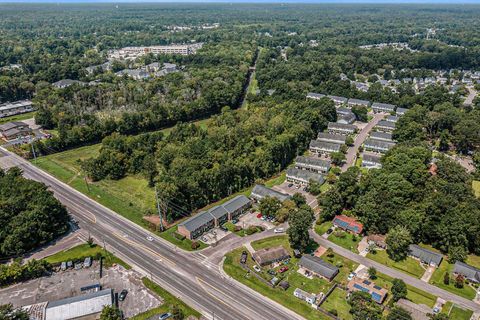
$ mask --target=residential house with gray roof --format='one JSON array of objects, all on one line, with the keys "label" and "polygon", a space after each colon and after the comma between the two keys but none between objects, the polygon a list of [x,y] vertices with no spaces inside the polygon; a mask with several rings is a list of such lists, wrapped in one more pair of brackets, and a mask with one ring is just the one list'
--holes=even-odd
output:
[{"label": "residential house with gray roof", "polygon": [[352,124],[356,121],[356,117],[354,113],[352,112],[350,112],[350,113],[338,116],[337,121],[337,123],[344,124]]},{"label": "residential house with gray roof", "polygon": [[403,116],[408,110],[409,109],[398,107],[396,110],[396,115],[399,116]]},{"label": "residential house with gray roof", "polygon": [[372,105],[372,108],[374,113],[378,113],[383,112],[390,113],[395,111],[395,105],[383,103],[374,102]]},{"label": "residential house with gray roof", "polygon": [[335,266],[329,263],[318,257],[309,255],[303,255],[298,263],[299,266],[315,276],[323,278],[331,282],[339,272],[339,269]]},{"label": "residential house with gray roof", "polygon": [[326,132],[319,132],[317,136],[317,140],[319,141],[332,143],[339,144],[344,144],[346,143],[346,139],[347,137],[345,135],[333,134]]},{"label": "residential house with gray roof", "polygon": [[370,139],[377,140],[379,140],[389,142],[393,142],[392,135],[392,133],[386,132],[375,131],[370,133]]},{"label": "residential house with gray roof", "polygon": [[298,169],[299,168],[290,168],[288,169],[287,170],[286,177],[287,181],[302,185],[308,186],[310,182],[310,181],[314,181],[322,185],[325,181],[324,177],[321,175],[310,171]]},{"label": "residential house with gray roof", "polygon": [[288,199],[290,199],[290,195],[274,190],[263,185],[257,184],[256,184],[253,189],[251,193],[250,198],[251,198],[256,201],[259,201],[266,197],[271,197],[276,198],[280,201],[282,202]]},{"label": "residential house with gray roof", "polygon": [[387,115],[389,116],[385,117],[385,121],[390,122],[396,123],[398,121],[399,117],[394,115]]},{"label": "residential house with gray roof", "polygon": [[413,244],[409,246],[409,255],[415,258],[428,265],[438,267],[443,259],[443,255],[439,253],[433,251],[419,246],[415,244]]},{"label": "residential house with gray roof", "polygon": [[357,129],[358,128],[351,124],[345,124],[333,122],[329,122],[328,125],[328,132],[334,134],[350,135],[355,133]]},{"label": "residential house with gray roof", "polygon": [[364,146],[364,150],[369,151],[380,153],[385,153],[396,145],[395,144],[394,142],[388,142],[379,140],[375,140],[370,138],[366,139],[363,145]]},{"label": "residential house with gray roof", "polygon": [[367,168],[367,169],[374,168],[381,168],[381,157],[382,156],[365,153],[364,153],[362,157],[362,161],[361,166]]},{"label": "residential house with gray roof", "polygon": [[327,142],[316,140],[311,140],[309,147],[309,150],[313,153],[317,154],[318,155],[323,154],[328,155],[334,152],[340,152],[341,150],[341,145],[339,144]]},{"label": "residential house with gray roof", "polygon": [[319,100],[325,97],[327,97],[323,94],[322,94],[310,92],[310,93],[307,94],[307,98],[312,99]]},{"label": "residential house with gray roof", "polygon": [[367,108],[370,106],[370,101],[358,99],[356,99],[352,98],[348,100],[348,105],[349,107],[358,106],[363,106]]},{"label": "residential house with gray roof", "polygon": [[340,106],[346,104],[347,104],[348,98],[336,96],[328,95],[327,97],[331,99],[334,103],[336,106]]},{"label": "residential house with gray roof", "polygon": [[380,130],[378,131],[390,132],[395,130],[396,125],[394,122],[390,122],[385,120],[380,120],[375,127],[375,129]]},{"label": "residential house with gray roof", "polygon": [[311,171],[317,173],[323,174],[327,173],[330,169],[331,165],[331,162],[327,160],[323,160],[318,158],[313,157],[309,157],[299,156],[295,159],[295,167],[299,169]]},{"label": "residential house with gray roof", "polygon": [[454,266],[453,272],[451,272],[455,275],[461,275],[465,277],[468,281],[476,283],[480,283],[480,269],[478,269],[472,266],[462,262],[458,261],[457,261]]}]

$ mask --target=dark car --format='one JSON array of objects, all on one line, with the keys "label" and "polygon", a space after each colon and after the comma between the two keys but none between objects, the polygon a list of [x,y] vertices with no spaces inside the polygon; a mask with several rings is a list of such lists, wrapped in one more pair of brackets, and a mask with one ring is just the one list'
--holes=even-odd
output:
[{"label": "dark car", "polygon": [[228,229],[223,225],[219,227],[222,231],[227,232],[228,232]]},{"label": "dark car", "polygon": [[246,251],[243,251],[241,257],[240,262],[243,264],[245,264],[247,260],[248,254]]},{"label": "dark car", "polygon": [[123,289],[120,293],[118,298],[119,300],[120,301],[124,301],[128,293],[129,292],[125,289]]},{"label": "dark car", "polygon": [[333,231],[332,227],[331,229],[330,227],[326,232],[327,234],[331,234]]},{"label": "dark car", "polygon": [[275,270],[271,269],[267,271],[268,273],[269,274],[273,276],[277,274],[276,273]]}]

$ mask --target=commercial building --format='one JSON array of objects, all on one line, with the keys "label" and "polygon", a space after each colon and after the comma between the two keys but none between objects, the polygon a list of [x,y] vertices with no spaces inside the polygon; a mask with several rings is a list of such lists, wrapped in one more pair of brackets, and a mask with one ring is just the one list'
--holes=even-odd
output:
[{"label": "commercial building", "polygon": [[339,144],[345,144],[346,142],[346,137],[345,135],[333,134],[326,132],[319,132],[317,138],[318,141],[326,142],[330,143]]},{"label": "commercial building", "polygon": [[334,152],[340,152],[341,150],[341,146],[340,144],[327,142],[316,140],[311,140],[309,147],[310,152],[314,153],[318,155],[323,154],[328,155]]},{"label": "commercial building", "polygon": [[375,127],[375,129],[380,130],[378,131],[390,132],[394,131],[396,126],[394,122],[390,122],[385,120],[380,120]]},{"label": "commercial building", "polygon": [[348,98],[336,96],[328,95],[327,97],[331,99],[334,103],[336,106],[340,106],[346,104],[347,104]]},{"label": "commercial building", "polygon": [[282,246],[277,246],[279,247],[267,248],[255,251],[252,255],[253,260],[258,264],[262,266],[268,265],[273,263],[283,261],[290,258],[290,255],[286,249]]},{"label": "commercial building", "polygon": [[370,133],[370,139],[382,141],[389,142],[393,142],[392,137],[392,133],[387,132],[383,132],[375,131]]},{"label": "commercial building", "polygon": [[368,280],[357,279],[355,278],[350,281],[347,285],[348,291],[351,292],[359,291],[369,293],[374,301],[380,304],[384,301],[388,293],[386,289],[376,285],[376,284]]},{"label": "commercial building", "polygon": [[332,122],[328,122],[328,132],[334,134],[350,135],[355,133],[357,128],[353,125],[349,124],[344,124]]},{"label": "commercial building", "polygon": [[362,157],[362,161],[361,166],[369,169],[372,168],[381,168],[381,156],[377,155],[364,153]]},{"label": "commercial building", "polygon": [[177,232],[191,240],[200,237],[205,232],[224,223],[228,220],[231,220],[243,213],[251,206],[251,202],[245,195],[239,195],[218,206],[213,207],[207,211],[203,211],[178,224],[178,228]]},{"label": "commercial building", "polygon": [[478,269],[474,267],[459,261],[457,261],[454,266],[453,272],[451,272],[455,275],[460,275],[464,276],[466,280],[476,283],[480,283],[480,269]]},{"label": "commercial building", "polygon": [[310,157],[298,156],[295,160],[295,167],[299,169],[311,171],[317,173],[321,173],[325,174],[329,171],[331,166],[331,162],[327,160],[323,160],[318,158]]},{"label": "commercial building", "polygon": [[277,199],[282,202],[290,198],[290,195],[276,191],[263,185],[258,184],[256,185],[255,185],[251,193],[250,198],[251,198],[256,201],[259,201],[266,197],[272,197]]},{"label": "commercial building", "polygon": [[28,136],[32,134],[32,131],[26,123],[20,122],[10,122],[0,126],[0,135],[3,139],[7,140],[11,140],[19,138]]},{"label": "commercial building", "polygon": [[394,142],[388,142],[386,141],[376,140],[369,138],[370,139],[366,139],[363,145],[364,146],[364,150],[369,151],[380,153],[385,153],[396,145],[395,144]]},{"label": "commercial building", "polygon": [[313,93],[311,92],[307,94],[307,98],[319,100],[325,97],[327,97],[323,94]]},{"label": "commercial building", "polygon": [[435,252],[419,246],[415,244],[413,244],[409,246],[409,255],[414,258],[420,260],[421,262],[426,264],[432,266],[438,267],[442,261],[443,257],[440,253]]},{"label": "commercial building", "polygon": [[381,103],[375,102],[372,104],[372,108],[374,113],[378,113],[382,112],[391,113],[395,111],[396,106],[391,104]]},{"label": "commercial building", "polygon": [[113,304],[113,289],[106,289],[103,290],[87,294],[50,302],[47,305],[45,311],[45,320],[57,320],[80,319],[98,319],[103,308]]},{"label": "commercial building", "polygon": [[331,282],[339,272],[339,269],[335,266],[331,264],[316,256],[304,255],[300,260],[298,264],[299,266],[307,271],[313,275],[323,278]]},{"label": "commercial building", "polygon": [[296,288],[294,291],[294,296],[312,305],[314,305],[316,301],[316,295],[312,294],[309,293],[299,288]]},{"label": "commercial building", "polygon": [[318,182],[316,183],[322,184],[326,181],[325,180],[323,176],[317,173],[315,173],[311,171],[294,168],[289,168],[286,173],[286,177],[287,181],[297,184],[308,186],[311,181]]},{"label": "commercial building", "polygon": [[333,225],[337,227],[346,231],[348,231],[358,235],[362,233],[363,229],[363,225],[354,218],[343,215],[338,215],[334,217],[333,221]]},{"label": "commercial building", "polygon": [[33,111],[34,110],[32,102],[29,100],[20,100],[22,101],[10,102],[0,104],[0,118],[11,116],[24,113]]},{"label": "commercial building", "polygon": [[371,102],[366,100],[354,99],[353,98],[348,100],[348,105],[349,107],[358,106],[363,106],[367,108],[370,106]]},{"label": "commercial building", "polygon": [[161,45],[157,46],[137,47],[125,47],[118,50],[113,50],[109,52],[108,56],[112,59],[135,59],[142,56],[150,53],[155,55],[162,54],[172,54],[187,55],[196,54],[197,50],[201,49],[203,47],[203,43],[194,43],[192,44],[181,44]]}]

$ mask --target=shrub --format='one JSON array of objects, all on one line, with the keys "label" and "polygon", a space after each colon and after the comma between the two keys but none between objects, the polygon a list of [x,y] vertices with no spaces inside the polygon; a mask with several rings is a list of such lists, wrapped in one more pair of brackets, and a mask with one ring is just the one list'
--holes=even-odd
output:
[{"label": "shrub", "polygon": [[338,313],[336,309],[332,309],[328,311],[329,313],[335,316],[338,316]]},{"label": "shrub", "polygon": [[200,246],[200,244],[198,242],[194,241],[191,243],[191,248],[195,250],[199,248]]},{"label": "shrub", "polygon": [[235,226],[234,229],[235,232],[238,232],[242,230],[242,227],[240,226]]},{"label": "shrub", "polygon": [[338,230],[336,231],[335,231],[334,235],[339,238],[344,238],[346,237],[346,233],[344,231]]},{"label": "shrub", "polygon": [[174,236],[177,240],[183,241],[186,237],[183,235],[177,232],[176,233],[175,231]]},{"label": "shrub", "polygon": [[251,226],[247,228],[246,233],[248,235],[250,235],[256,233],[258,229],[257,228],[256,226]]}]

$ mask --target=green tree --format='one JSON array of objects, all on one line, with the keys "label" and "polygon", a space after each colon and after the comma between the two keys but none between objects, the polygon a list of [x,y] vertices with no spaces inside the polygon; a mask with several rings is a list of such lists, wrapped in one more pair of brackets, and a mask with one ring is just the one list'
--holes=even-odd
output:
[{"label": "green tree", "polygon": [[330,154],[331,162],[336,165],[339,166],[344,162],[346,158],[344,153],[340,152],[334,152]]},{"label": "green tree", "polygon": [[413,319],[410,314],[409,312],[402,308],[397,306],[396,306],[392,308],[386,318],[386,320],[409,320]]},{"label": "green tree", "polygon": [[403,298],[406,298],[408,291],[407,292],[407,287],[404,281],[400,279],[394,279],[392,282],[392,287],[391,289],[393,301],[395,301],[395,302]]},{"label": "green tree", "polygon": [[376,279],[377,275],[377,271],[376,268],[372,267],[370,267],[369,266],[368,271],[369,278],[373,280]]},{"label": "green tree", "polygon": [[287,231],[291,248],[298,249],[304,253],[310,243],[309,229],[310,229],[314,220],[314,216],[313,212],[310,207],[306,206],[302,206],[299,210],[294,212],[290,214],[288,222],[289,222],[289,227]]},{"label": "green tree", "polygon": [[450,276],[448,272],[445,272],[444,275],[443,282],[445,285],[449,285],[450,283]]},{"label": "green tree", "polygon": [[262,214],[263,215],[272,217],[276,217],[276,216],[278,212],[281,208],[282,207],[282,203],[276,198],[267,196],[260,200],[259,207],[259,209]]},{"label": "green tree", "polygon": [[363,320],[367,319],[372,320],[380,320],[382,317],[382,311],[378,305],[373,301],[369,293],[358,291],[360,292],[353,292],[350,296],[349,301],[348,301],[351,307],[349,312],[351,313],[354,320]]},{"label": "green tree", "polygon": [[387,248],[387,253],[391,259],[395,261],[399,261],[404,260],[407,256],[409,252],[409,245],[413,242],[409,231],[405,227],[401,226],[396,226],[389,230],[386,238]]},{"label": "green tree", "polygon": [[0,305],[0,320],[26,320],[30,319],[30,318],[27,312],[22,309],[14,309],[12,304],[7,304],[3,305]]},{"label": "green tree", "polygon": [[106,305],[108,306],[104,306],[100,315],[100,320],[122,320],[122,315],[120,310],[114,306],[110,306]]},{"label": "green tree", "polygon": [[450,264],[454,264],[456,261],[465,262],[468,253],[467,252],[463,246],[450,246],[448,252],[448,261]]},{"label": "green tree", "polygon": [[172,316],[174,320],[182,320],[184,319],[184,315],[182,309],[179,308],[178,305],[173,305],[171,308],[171,310]]}]

